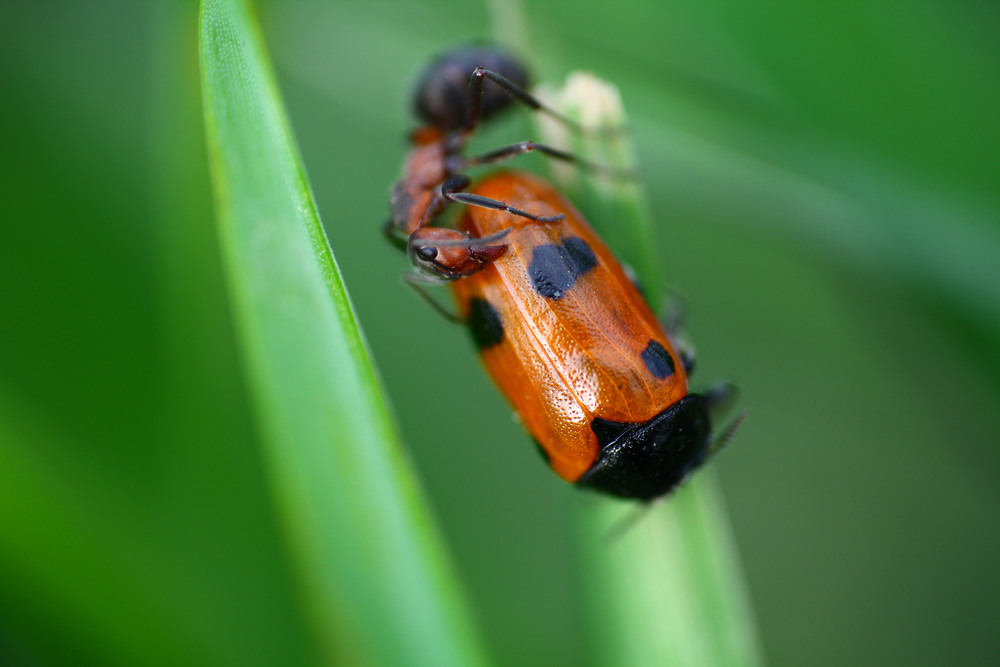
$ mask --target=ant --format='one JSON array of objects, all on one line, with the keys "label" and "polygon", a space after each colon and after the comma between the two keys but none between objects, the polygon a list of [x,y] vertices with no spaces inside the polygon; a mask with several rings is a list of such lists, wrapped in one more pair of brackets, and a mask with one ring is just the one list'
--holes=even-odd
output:
[{"label": "ant", "polygon": [[408,283],[449,281],[473,274],[505,253],[508,247],[500,242],[509,230],[478,238],[454,229],[432,224],[452,202],[506,212],[537,223],[549,223],[561,221],[564,215],[542,216],[510,206],[506,202],[463,191],[471,184],[471,179],[463,173],[469,167],[492,164],[532,151],[591,170],[610,169],[589,162],[564,151],[531,141],[524,141],[502,147],[478,156],[465,156],[465,147],[481,123],[507,108],[515,101],[551,117],[577,132],[587,132],[581,125],[545,105],[527,91],[529,78],[525,67],[510,54],[491,46],[465,46],[443,54],[424,71],[416,87],[413,110],[425,124],[411,132],[409,139],[414,147],[406,159],[403,175],[393,188],[390,201],[391,216],[382,229],[392,243],[407,253],[412,263],[421,273],[406,275]]}]

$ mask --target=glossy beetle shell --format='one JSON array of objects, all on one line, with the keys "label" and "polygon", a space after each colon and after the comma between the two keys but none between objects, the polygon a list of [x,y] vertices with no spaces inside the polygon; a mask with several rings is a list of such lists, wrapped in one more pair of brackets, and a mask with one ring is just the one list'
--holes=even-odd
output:
[{"label": "glossy beetle shell", "polygon": [[[670,412],[688,393],[687,375],[674,347],[654,315],[613,254],[573,208],[555,189],[540,179],[524,173],[501,172],[479,183],[473,192],[545,215],[566,214],[562,222],[538,223],[502,212],[468,207],[457,226],[477,238],[508,229],[506,254],[476,273],[451,284],[462,316],[467,320],[487,370],[520,415],[526,427],[543,450],[555,472],[570,482],[585,480],[610,442],[600,442],[601,434],[615,440],[622,430],[635,434],[652,429],[637,446],[669,449],[672,443],[652,442],[678,436],[657,426]],[[680,429],[685,451],[682,461],[667,462],[671,468],[664,480],[603,491],[634,497],[662,495],[705,456],[709,423],[699,402],[691,399],[677,410],[685,413]],[[667,485],[654,495],[651,486]]]}]

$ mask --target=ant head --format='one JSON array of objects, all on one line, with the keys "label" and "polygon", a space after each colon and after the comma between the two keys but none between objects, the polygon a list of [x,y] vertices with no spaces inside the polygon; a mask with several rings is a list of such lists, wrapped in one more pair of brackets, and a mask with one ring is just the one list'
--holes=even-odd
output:
[{"label": "ant head", "polygon": [[409,238],[408,253],[412,264],[423,274],[446,280],[452,280],[466,275],[468,263],[472,260],[467,234],[451,229],[432,227],[423,227],[414,232]]},{"label": "ant head", "polygon": [[408,243],[408,254],[412,263],[421,273],[443,280],[453,280],[470,275],[479,271],[488,263],[494,261],[507,251],[507,245],[490,245],[483,243],[483,238],[475,239],[469,238],[468,234],[453,229],[436,227],[422,227],[411,234]]},{"label": "ant head", "polygon": [[[521,88],[527,88],[529,84],[528,76],[525,68],[516,58],[496,47],[479,45],[472,45],[458,48],[440,56],[426,68],[418,80],[414,96],[414,110],[418,117],[428,124],[444,131],[459,130],[465,125],[468,115],[468,88],[473,73],[478,67],[494,71]],[[487,119],[511,104],[511,97],[493,83],[486,83],[483,87],[481,118]]]}]

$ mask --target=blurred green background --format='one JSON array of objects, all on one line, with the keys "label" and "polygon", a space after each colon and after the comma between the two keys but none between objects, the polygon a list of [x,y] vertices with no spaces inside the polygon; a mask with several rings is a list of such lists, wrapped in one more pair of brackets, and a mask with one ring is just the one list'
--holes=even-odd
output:
[{"label": "blurred green background", "polygon": [[[285,2],[256,3],[329,238],[410,448],[492,652],[500,664],[586,664],[570,516],[586,498],[546,470],[476,361],[465,335],[431,313],[398,280],[406,264],[377,233],[406,144],[409,84],[420,66],[444,47],[505,31],[542,79],[557,81],[572,69],[588,69],[620,86],[634,129],[662,245],[664,279],[687,299],[689,330],[700,351],[696,386],[725,376],[738,384],[750,418],[717,463],[769,663],[776,665],[905,664],[994,664],[1000,657],[1000,512],[1000,168],[1000,5],[980,1],[636,2],[589,6],[563,0],[530,3],[520,28],[506,4]],[[6,2],[0,5],[0,207],[0,664],[296,664],[316,660],[277,527],[235,345],[215,236],[200,103],[194,2]],[[516,117],[484,133],[483,146],[522,137],[531,126]]]}]

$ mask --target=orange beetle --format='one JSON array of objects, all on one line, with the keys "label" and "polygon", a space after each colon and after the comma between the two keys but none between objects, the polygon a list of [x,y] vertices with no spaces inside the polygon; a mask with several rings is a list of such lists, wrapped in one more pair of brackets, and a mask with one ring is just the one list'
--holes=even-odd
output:
[{"label": "orange beetle", "polygon": [[648,305],[612,253],[576,211],[552,186],[529,174],[507,172],[491,176],[474,188],[477,195],[510,202],[544,215],[565,214],[561,222],[537,223],[505,212],[468,207],[457,226],[474,237],[490,236],[508,229],[503,242],[508,250],[476,273],[450,283],[461,314],[468,323],[486,368],[519,414],[556,473],[568,481],[624,497],[647,500],[664,495],[704,461],[710,453],[711,431],[708,409],[718,396],[689,393],[686,366]]}]

